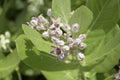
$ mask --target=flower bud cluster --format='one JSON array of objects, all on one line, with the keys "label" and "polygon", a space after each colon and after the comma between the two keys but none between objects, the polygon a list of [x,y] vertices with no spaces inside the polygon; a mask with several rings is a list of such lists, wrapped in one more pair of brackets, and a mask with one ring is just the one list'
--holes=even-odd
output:
[{"label": "flower bud cluster", "polygon": [[63,23],[61,21],[61,17],[59,17],[56,19],[53,18],[52,15],[51,9],[48,9],[47,15],[50,17],[50,21],[49,21],[41,15],[37,17],[33,17],[31,21],[26,23],[30,26],[30,27],[42,32],[42,37],[45,39],[49,39],[53,42],[54,46],[51,46],[55,49],[52,51],[51,50],[51,54],[56,54],[57,56],[56,60],[57,59],[58,60],[65,61],[68,57],[69,55],[74,54],[77,60],[84,60],[85,58],[84,54],[82,53],[80,53],[80,51],[85,49],[88,46],[83,42],[86,38],[86,34],[80,34],[76,39],[74,36],[78,31],[79,33],[80,27],[78,23],[76,23],[71,26],[69,24]]},{"label": "flower bud cluster", "polygon": [[10,32],[6,31],[5,34],[1,34],[0,37],[0,48],[5,49],[3,50],[7,50],[8,47],[7,47],[10,43],[10,39],[11,35]]}]

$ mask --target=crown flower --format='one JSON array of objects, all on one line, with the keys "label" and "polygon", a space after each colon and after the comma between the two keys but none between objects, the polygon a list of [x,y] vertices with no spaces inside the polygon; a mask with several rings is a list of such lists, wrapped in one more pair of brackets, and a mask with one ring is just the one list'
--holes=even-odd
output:
[{"label": "crown flower", "polygon": [[52,17],[52,14],[51,9],[48,9],[47,14],[49,18],[50,16],[50,21],[49,21],[41,15],[37,17],[33,17],[31,21],[26,23],[30,26],[30,27],[35,29],[39,31],[41,31],[42,35],[43,38],[47,40],[51,40],[51,42],[55,45],[53,46],[51,45],[53,48],[50,53],[53,55],[56,55],[56,60],[59,61],[65,61],[69,58],[69,54],[70,55],[74,56],[77,60],[81,61],[85,59],[85,55],[82,53],[80,52],[83,50],[87,47],[87,44],[84,43],[84,41],[86,38],[87,37],[86,34],[80,34],[76,39],[74,36],[78,31],[79,33],[80,27],[81,26],[77,23],[73,24],[72,26],[68,24],[64,23],[61,22],[61,17],[59,17],[56,19]]}]

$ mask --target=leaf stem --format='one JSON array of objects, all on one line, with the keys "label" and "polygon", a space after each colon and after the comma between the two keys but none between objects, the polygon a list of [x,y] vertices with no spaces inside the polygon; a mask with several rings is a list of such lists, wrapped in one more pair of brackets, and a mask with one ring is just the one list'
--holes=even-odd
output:
[{"label": "leaf stem", "polygon": [[19,67],[18,67],[15,69],[18,77],[18,80],[22,80],[21,73],[20,75]]}]

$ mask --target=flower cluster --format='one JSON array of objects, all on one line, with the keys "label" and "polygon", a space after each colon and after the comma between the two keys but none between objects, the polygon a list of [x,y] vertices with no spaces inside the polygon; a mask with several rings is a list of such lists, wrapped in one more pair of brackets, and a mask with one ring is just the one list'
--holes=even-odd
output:
[{"label": "flower cluster", "polygon": [[0,48],[5,49],[3,50],[7,50],[7,45],[11,44],[10,43],[10,39],[11,35],[10,32],[6,31],[5,34],[1,34],[0,37]]},{"label": "flower cluster", "polygon": [[57,59],[58,60],[65,61],[68,57],[70,55],[75,55],[75,58],[78,60],[84,60],[85,58],[84,54],[79,51],[86,49],[85,48],[88,46],[83,42],[86,38],[86,34],[80,34],[77,38],[74,36],[78,31],[79,33],[80,27],[78,23],[76,23],[74,24],[70,26],[70,25],[66,23],[62,23],[61,21],[61,17],[59,17],[56,19],[53,18],[52,15],[51,9],[48,9],[47,14],[50,18],[50,21],[49,21],[41,15],[40,15],[37,17],[33,17],[31,21],[26,23],[30,26],[30,27],[42,32],[42,37],[45,39],[50,39],[54,44],[54,46],[52,46],[54,50],[49,53],[54,54],[58,55],[57,56],[56,60]]}]

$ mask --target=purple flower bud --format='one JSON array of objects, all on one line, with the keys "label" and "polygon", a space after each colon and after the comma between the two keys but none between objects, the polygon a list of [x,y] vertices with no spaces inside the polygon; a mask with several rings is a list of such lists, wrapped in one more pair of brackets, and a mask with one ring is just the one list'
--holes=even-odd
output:
[{"label": "purple flower bud", "polygon": [[52,13],[51,9],[48,9],[47,14],[48,16],[52,16]]},{"label": "purple flower bud", "polygon": [[56,48],[56,50],[55,50],[57,55],[60,55],[61,53],[61,49],[60,48]]},{"label": "purple flower bud", "polygon": [[73,24],[72,26],[72,30],[74,33],[78,32],[80,27],[79,24],[75,23],[77,24]]},{"label": "purple flower bud", "polygon": [[80,60],[84,60],[85,58],[84,54],[80,53],[77,54],[77,59]]}]

